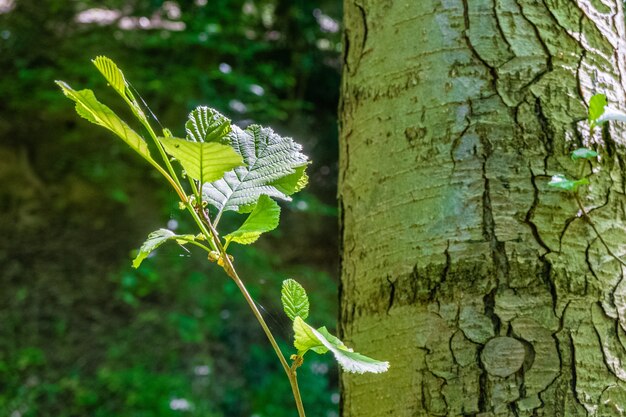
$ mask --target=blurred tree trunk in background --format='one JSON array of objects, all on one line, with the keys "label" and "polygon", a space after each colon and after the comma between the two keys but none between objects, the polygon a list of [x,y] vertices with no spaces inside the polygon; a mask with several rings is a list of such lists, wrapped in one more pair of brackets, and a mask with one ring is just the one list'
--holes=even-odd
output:
[{"label": "blurred tree trunk in background", "polygon": [[568,153],[585,144],[601,152],[600,172],[592,178],[592,185],[581,190],[581,200],[613,252],[622,256],[626,251],[624,199],[625,187],[624,126],[612,125],[601,134],[591,135],[585,121],[588,101],[594,93],[604,92],[614,106],[623,109],[626,67],[624,18],[622,1],[490,0],[390,1],[346,0],[340,146],[340,194],[342,214],[341,330],[345,339],[361,352],[392,362],[388,375],[343,376],[343,417],[388,416],[622,416],[626,397],[626,282],[621,264],[609,254],[587,222],[576,214],[579,210],[573,197],[546,186],[556,172],[576,177],[581,166],[569,160]]}]

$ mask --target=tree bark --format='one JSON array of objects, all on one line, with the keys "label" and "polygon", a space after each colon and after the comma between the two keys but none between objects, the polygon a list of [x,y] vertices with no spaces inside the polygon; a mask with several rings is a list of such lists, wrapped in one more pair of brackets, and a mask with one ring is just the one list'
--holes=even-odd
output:
[{"label": "tree bark", "polygon": [[342,230],[342,260],[340,333],[358,351],[392,363],[388,375],[341,375],[343,417],[422,416],[626,416],[626,283],[623,265],[607,250],[579,209],[573,195],[547,187],[551,176],[560,172],[572,178],[591,173],[591,164],[570,161],[569,152],[584,145],[601,153],[589,186],[579,190],[582,204],[612,252],[626,260],[626,237],[624,127],[615,124],[591,133],[586,120],[588,99],[595,93],[605,93],[613,106],[625,109],[626,66],[624,17],[622,0],[439,0],[435,1],[345,0],[345,61],[342,85],[340,194]]}]

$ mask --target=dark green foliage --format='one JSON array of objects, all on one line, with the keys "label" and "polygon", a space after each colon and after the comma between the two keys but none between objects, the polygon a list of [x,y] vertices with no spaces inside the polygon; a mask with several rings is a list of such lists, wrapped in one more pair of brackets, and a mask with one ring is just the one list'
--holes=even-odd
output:
[{"label": "dark green foliage", "polygon": [[[0,15],[0,92],[0,157],[0,283],[0,416],[19,410],[23,416],[209,416],[292,416],[292,395],[262,334],[258,331],[232,283],[178,246],[165,247],[133,271],[127,248],[136,247],[157,224],[164,228],[168,219],[178,222],[180,230],[192,230],[156,176],[126,149],[126,145],[78,120],[52,81],[61,78],[99,90],[102,103],[117,103],[115,90],[107,88],[88,60],[101,54],[115,58],[164,124],[173,128],[173,136],[185,137],[184,121],[188,112],[199,104],[211,104],[239,124],[271,122],[281,134],[305,138],[305,149],[318,164],[309,168],[310,192],[283,206],[282,228],[299,239],[292,241],[267,237],[259,245],[283,256],[269,259],[263,249],[235,248],[237,262],[256,297],[274,287],[276,292],[259,300],[280,329],[285,329],[285,351],[289,351],[289,324],[281,321],[277,295],[283,276],[298,275],[311,291],[320,323],[333,323],[336,262],[333,236],[335,220],[318,215],[333,212],[336,128],[334,124],[338,78],[338,52],[317,49],[318,40],[324,38],[336,45],[339,34],[322,32],[312,13],[316,6],[338,18],[338,4],[320,1],[259,1],[251,13],[242,13],[245,1],[209,0],[204,8],[191,1],[180,3],[181,19],[168,19],[163,2],[19,0],[12,11]],[[132,18],[160,14],[166,19],[185,22],[186,30],[121,30],[118,21],[110,25],[80,24],[76,15],[93,7],[117,9],[124,5]],[[337,408],[331,400],[335,382],[315,374],[331,361],[317,358],[318,368],[306,366],[299,371],[301,385],[308,387],[305,403],[311,415],[326,415]],[[187,413],[172,410],[172,400],[185,399],[196,407]],[[235,230],[242,222],[226,215],[222,221],[225,230]],[[134,118],[120,105],[111,108],[130,122]],[[152,117],[137,94],[135,98],[148,118]],[[273,22],[262,20],[273,7]],[[142,133],[141,124],[131,123],[131,129]]]}]

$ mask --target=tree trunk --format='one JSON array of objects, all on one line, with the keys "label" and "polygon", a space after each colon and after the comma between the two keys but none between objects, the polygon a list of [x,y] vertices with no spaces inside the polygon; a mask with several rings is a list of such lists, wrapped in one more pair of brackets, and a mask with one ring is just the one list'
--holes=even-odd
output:
[{"label": "tree trunk", "polygon": [[[594,93],[606,93],[611,104],[624,110],[626,77],[624,14],[622,0],[345,0],[345,62],[342,87],[340,196],[342,208],[341,334],[356,350],[392,363],[387,375],[343,375],[342,417],[424,416],[626,416],[626,284],[623,267],[615,256],[626,255],[624,126],[614,125],[592,134],[586,121],[587,104]],[[610,252],[580,212],[573,195],[546,186],[553,174],[562,173],[572,178],[592,172],[589,164],[570,161],[569,152],[584,145],[601,152],[590,186],[580,189],[580,199]]]}]

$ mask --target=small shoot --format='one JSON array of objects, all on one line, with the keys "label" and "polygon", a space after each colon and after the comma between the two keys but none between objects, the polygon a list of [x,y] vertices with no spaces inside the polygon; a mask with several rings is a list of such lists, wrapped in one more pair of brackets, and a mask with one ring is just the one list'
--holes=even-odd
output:
[{"label": "small shoot", "polygon": [[571,180],[561,174],[557,174],[552,176],[551,180],[548,184],[549,186],[565,191],[572,192],[576,192],[579,186],[584,185],[588,185],[589,181],[586,177],[578,180]]},{"label": "small shoot", "polygon": [[604,121],[599,120],[605,112],[605,108],[608,104],[606,96],[603,94],[596,94],[590,99],[589,106],[588,118],[589,124],[592,130],[598,125],[602,124]]},{"label": "small shoot", "polygon": [[589,105],[589,124],[592,129],[596,126],[600,125],[608,121],[615,121],[626,122],[626,113],[609,106],[605,95],[601,94],[596,94],[591,99]]},{"label": "small shoot", "polygon": [[309,302],[304,288],[294,280],[290,279],[283,282],[281,301],[286,314],[293,321],[294,337],[294,345],[298,353],[292,357],[296,366],[302,365],[304,355],[310,350],[318,354],[324,354],[329,351],[333,353],[334,357],[345,371],[356,373],[379,373],[386,372],[389,367],[389,363],[385,361],[379,361],[360,354],[347,347],[341,340],[329,333],[325,327],[315,329],[304,321],[308,317],[309,307]]},{"label": "small shoot", "polygon": [[587,148],[578,148],[571,153],[571,159],[575,161],[582,159],[590,160],[594,160],[598,157],[598,153],[597,152]]}]

